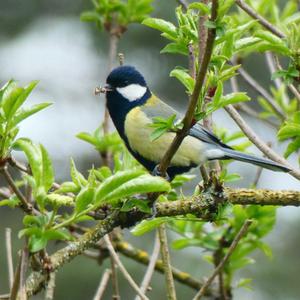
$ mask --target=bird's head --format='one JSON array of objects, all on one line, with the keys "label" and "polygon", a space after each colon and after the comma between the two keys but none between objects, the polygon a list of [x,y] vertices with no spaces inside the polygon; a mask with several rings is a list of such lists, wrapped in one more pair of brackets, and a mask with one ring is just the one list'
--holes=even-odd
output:
[{"label": "bird's head", "polygon": [[145,80],[141,73],[137,71],[134,67],[130,66],[120,66],[111,71],[107,78],[106,83],[106,92],[108,101],[112,97],[116,95],[116,93],[124,99],[130,102],[137,101],[141,100],[149,91]]}]

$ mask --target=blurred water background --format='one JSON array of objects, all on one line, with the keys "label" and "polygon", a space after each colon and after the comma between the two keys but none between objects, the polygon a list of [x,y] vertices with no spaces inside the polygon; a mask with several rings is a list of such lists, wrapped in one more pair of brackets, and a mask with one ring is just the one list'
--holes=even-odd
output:
[{"label": "blurred water background", "polygon": [[[79,16],[82,11],[91,7],[89,0],[54,0],[50,1],[28,0],[0,0],[0,85],[12,78],[24,85],[37,78],[40,82],[30,97],[30,104],[45,101],[53,101],[53,106],[23,122],[19,135],[28,137],[43,144],[48,150],[54,162],[57,181],[69,178],[69,158],[73,157],[79,169],[83,172],[92,166],[100,164],[98,155],[93,148],[75,137],[78,132],[85,131],[91,132],[102,122],[104,98],[93,96],[94,88],[105,81],[108,65],[108,39],[106,33],[99,33],[93,24],[79,22]],[[279,208],[276,229],[266,238],[273,249],[273,259],[268,259],[260,252],[254,253],[257,263],[244,269],[238,276],[253,278],[253,291],[242,289],[235,290],[235,299],[252,299],[263,300],[274,299],[291,300],[300,298],[300,289],[299,280],[300,274],[299,243],[300,209],[292,208]],[[141,25],[132,25],[119,43],[119,51],[124,52],[126,63],[134,65],[144,74],[151,89],[168,103],[183,111],[186,105],[187,98],[181,85],[173,78],[169,78],[169,72],[177,65],[187,65],[183,57],[159,54],[160,49],[166,44],[159,33]],[[55,300],[70,299],[76,300],[92,298],[107,262],[100,266],[96,263],[84,257],[79,257],[58,272]],[[190,272],[199,278],[208,274],[210,268],[207,263],[199,260],[199,248],[190,248],[181,252],[172,251],[172,260],[177,267]],[[285,174],[263,171],[259,184],[260,188],[283,189],[300,189],[299,182]],[[13,231],[13,244],[15,251],[21,244],[16,235],[20,227],[20,212],[4,208],[0,209],[0,241],[4,240],[5,227],[11,227]],[[246,68],[260,82],[267,87],[270,81],[270,77],[263,55],[256,55],[246,60]],[[279,145],[273,140],[274,130],[269,126],[245,116],[247,120],[259,135],[267,141],[273,142],[273,148],[281,153],[286,145]],[[234,162],[230,170],[240,172],[244,178],[234,186],[244,187],[254,180],[256,167]],[[160,1],[156,0],[153,15],[174,21],[175,1]],[[5,252],[4,244],[0,244],[0,294],[7,291]],[[165,294],[162,275],[156,274],[153,281],[155,288],[149,295],[151,299],[165,299]],[[134,238],[127,230],[124,235],[136,245],[150,251],[152,247],[153,235],[148,234],[142,238]],[[237,130],[236,126],[223,110],[213,115],[214,122],[231,130]],[[125,264],[137,280],[141,278],[145,267],[122,257]],[[178,299],[190,299],[195,292],[177,283]],[[134,294],[120,275],[121,290],[129,292],[124,299],[132,299]],[[240,87],[245,91],[248,87],[240,80]],[[251,147],[252,152],[260,153],[256,148]],[[296,158],[292,157],[290,161],[296,165]],[[43,299],[41,294],[34,299]],[[257,110],[255,103],[250,105]],[[256,96],[253,92],[249,91],[250,95]]]}]

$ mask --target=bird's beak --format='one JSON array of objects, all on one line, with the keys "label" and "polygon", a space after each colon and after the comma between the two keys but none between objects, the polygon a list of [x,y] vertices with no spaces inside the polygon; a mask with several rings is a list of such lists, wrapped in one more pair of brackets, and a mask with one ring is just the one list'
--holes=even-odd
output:
[{"label": "bird's beak", "polygon": [[95,90],[95,95],[97,95],[103,93],[105,94],[110,91],[113,91],[113,89],[111,85],[107,84],[103,87],[96,87]]}]

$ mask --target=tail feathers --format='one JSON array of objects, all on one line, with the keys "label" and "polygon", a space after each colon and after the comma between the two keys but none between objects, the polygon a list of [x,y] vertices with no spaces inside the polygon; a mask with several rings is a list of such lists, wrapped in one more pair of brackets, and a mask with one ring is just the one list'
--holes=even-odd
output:
[{"label": "tail feathers", "polygon": [[291,170],[290,168],[286,166],[279,163],[252,155],[247,154],[237,151],[229,149],[223,148],[222,149],[224,155],[223,159],[233,159],[244,162],[249,163],[268,169],[275,171],[284,172],[290,172]]}]

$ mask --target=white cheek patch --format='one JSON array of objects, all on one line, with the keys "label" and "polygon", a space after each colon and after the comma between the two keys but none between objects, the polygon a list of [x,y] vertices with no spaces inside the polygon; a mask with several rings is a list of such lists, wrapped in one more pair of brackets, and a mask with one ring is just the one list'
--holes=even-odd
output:
[{"label": "white cheek patch", "polygon": [[138,84],[131,84],[125,87],[117,88],[117,90],[122,96],[130,101],[134,101],[139,99],[143,97],[147,90],[147,88]]}]

